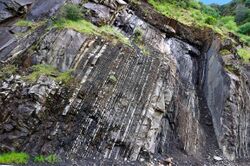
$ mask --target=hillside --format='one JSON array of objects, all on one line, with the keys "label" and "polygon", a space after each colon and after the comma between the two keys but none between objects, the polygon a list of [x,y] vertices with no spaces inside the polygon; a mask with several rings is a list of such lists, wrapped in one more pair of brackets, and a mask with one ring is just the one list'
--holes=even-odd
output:
[{"label": "hillside", "polygon": [[[249,21],[250,17],[250,12],[249,3],[247,0],[239,1],[235,0],[228,4],[220,6],[215,4],[210,6],[204,4],[195,0],[190,0],[186,1],[178,0],[171,1],[165,0],[166,1],[149,0],[148,2],[155,7],[158,11],[167,16],[177,20],[187,25],[201,28],[205,28],[207,27],[213,29],[217,33],[218,33],[223,37],[227,38],[231,38],[237,41],[238,39],[243,42],[244,42],[246,46],[250,46],[250,25]],[[241,53],[241,57],[247,62],[249,61],[250,55],[242,54]],[[232,34],[237,36],[233,37]]]},{"label": "hillside", "polygon": [[66,166],[70,165],[89,166],[96,165],[141,166],[188,166],[192,165],[205,166],[250,166],[250,122],[250,73],[248,33],[238,31],[246,22],[235,23],[236,14],[222,14],[221,10],[192,1],[162,1],[150,0],[146,1],[96,0],[85,1],[81,0],[0,0],[0,7],[0,164],[17,165],[51,165]]}]

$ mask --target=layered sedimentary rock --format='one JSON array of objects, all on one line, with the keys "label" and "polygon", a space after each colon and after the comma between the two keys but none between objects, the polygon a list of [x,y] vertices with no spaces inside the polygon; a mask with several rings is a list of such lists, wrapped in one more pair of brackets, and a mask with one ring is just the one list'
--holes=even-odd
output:
[{"label": "layered sedimentary rock", "polygon": [[[12,150],[25,151],[32,154],[55,153],[71,160],[80,160],[86,158],[94,160],[103,158],[114,159],[119,161],[128,160],[150,159],[155,155],[174,154],[175,150],[195,156],[198,160],[202,160],[209,155],[217,154],[216,150],[221,149],[225,157],[231,160],[249,157],[249,131],[248,127],[249,115],[249,67],[238,64],[237,73],[225,69],[225,65],[218,52],[222,47],[220,39],[209,31],[196,30],[169,19],[153,11],[145,2],[141,4],[152,11],[152,16],[145,15],[140,7],[131,6],[122,1],[100,2],[95,1],[82,5],[96,14],[85,16],[97,25],[102,22],[111,23],[122,33],[130,39],[131,46],[120,42],[115,43],[99,36],[89,35],[70,29],[61,30],[53,28],[47,29],[47,25],[43,25],[32,32],[20,37],[10,33],[7,27],[0,34],[6,34],[7,38],[0,36],[0,55],[2,65],[9,63],[17,64],[21,72],[1,81],[0,88],[0,126],[0,152]],[[67,87],[47,76],[42,76],[34,83],[28,82],[21,78],[23,73],[27,73],[26,69],[35,64],[49,64],[61,71],[74,70],[74,84]],[[30,20],[40,19],[49,14],[54,14],[65,1],[46,2],[34,1],[27,15]],[[139,28],[145,51],[134,43],[133,38]],[[228,65],[235,64],[235,59],[230,62],[224,61]],[[159,18],[163,18],[164,25],[160,24]],[[108,13],[111,17],[107,17],[103,13]],[[44,11],[44,4],[48,10]]]}]

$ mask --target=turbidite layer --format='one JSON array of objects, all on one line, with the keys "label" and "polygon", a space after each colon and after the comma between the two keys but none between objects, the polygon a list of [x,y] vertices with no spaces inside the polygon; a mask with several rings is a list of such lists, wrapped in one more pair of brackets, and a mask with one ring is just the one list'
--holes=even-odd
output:
[{"label": "turbidite layer", "polygon": [[[212,157],[219,154],[224,160],[249,159],[249,107],[249,67],[240,65],[234,70],[225,69],[225,65],[230,66],[235,64],[236,55],[232,55],[231,61],[224,61],[218,53],[223,46],[217,36],[208,31],[198,31],[162,16],[151,9],[145,2],[141,5],[153,11],[150,18],[135,4],[131,7],[123,1],[101,2],[96,1],[83,4],[91,12],[85,16],[96,24],[104,23],[111,23],[132,42],[130,46],[120,42],[113,42],[99,36],[88,35],[71,29],[60,30],[43,25],[32,31],[21,29],[16,29],[9,19],[15,19],[20,13],[8,14],[9,8],[4,8],[5,13],[0,13],[3,22],[0,31],[0,59],[3,66],[8,63],[18,64],[19,73],[3,79],[0,83],[0,152],[12,150],[24,151],[34,154],[43,154],[55,153],[63,158],[77,163],[86,159],[94,163],[110,159],[114,163],[126,165],[125,161],[149,161],[156,156],[155,164],[162,157],[171,156],[175,158],[178,165],[202,164],[214,165]],[[34,83],[28,82],[22,77],[30,72],[29,67],[36,64],[50,64],[61,71],[74,70],[74,84],[66,86],[50,77],[43,75]],[[36,20],[55,13],[64,1],[51,1],[21,1],[29,20]],[[139,28],[144,47],[140,47],[134,42],[134,37]],[[25,35],[19,37],[13,28],[19,32],[25,31]],[[165,25],[160,25],[159,18],[163,18]],[[4,1],[0,5],[5,6],[10,4]],[[189,162],[185,154],[191,156]]]}]

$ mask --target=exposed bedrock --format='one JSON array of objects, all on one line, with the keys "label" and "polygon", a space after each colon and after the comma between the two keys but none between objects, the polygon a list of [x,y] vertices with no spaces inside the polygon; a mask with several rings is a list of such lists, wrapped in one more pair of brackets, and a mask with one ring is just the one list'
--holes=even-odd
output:
[{"label": "exposed bedrock", "polygon": [[[174,155],[174,151],[178,151],[202,160],[208,156],[217,154],[213,150],[221,151],[225,157],[231,160],[242,158],[249,159],[249,113],[250,109],[249,82],[250,75],[249,66],[237,64],[237,73],[224,69],[228,64],[218,53],[223,46],[219,38],[210,31],[197,31],[177,22],[171,21],[154,11],[151,18],[144,17],[140,8],[131,7],[122,0],[118,1],[89,2],[82,5],[95,14],[86,16],[98,26],[100,22],[111,23],[122,33],[130,39],[131,45],[126,45],[120,42],[115,43],[99,36],[89,35],[70,29],[61,30],[53,28],[47,29],[45,24],[22,37],[17,37],[6,28],[0,31],[5,37],[0,36],[0,55],[1,65],[12,63],[18,64],[20,71],[16,74],[0,81],[0,153],[11,150],[24,151],[34,154],[43,154],[56,153],[72,160],[78,160],[84,158],[98,159],[103,158],[122,160],[134,160],[145,159],[150,160],[152,156],[169,154]],[[62,72],[74,69],[75,85],[65,86],[50,77],[43,75],[34,83],[27,82],[21,75],[28,72],[29,67],[38,64],[50,64]],[[27,13],[27,18],[35,20],[54,13],[65,1],[34,1]],[[139,29],[143,46],[148,54],[133,41],[135,34]],[[164,26],[160,28],[159,18],[163,18]],[[142,6],[150,7],[143,2]],[[109,13],[110,18],[106,17]]]}]

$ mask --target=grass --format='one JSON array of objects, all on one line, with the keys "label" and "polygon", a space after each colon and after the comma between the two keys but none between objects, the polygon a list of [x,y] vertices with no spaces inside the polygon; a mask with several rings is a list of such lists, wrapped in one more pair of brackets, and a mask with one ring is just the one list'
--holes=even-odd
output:
[{"label": "grass", "polygon": [[1,68],[0,69],[0,80],[4,79],[5,78],[9,77],[17,72],[17,67],[15,65],[11,65],[10,64],[6,65]]},{"label": "grass", "polygon": [[48,65],[43,64],[40,64],[32,66],[32,74],[31,72],[28,76],[24,77],[24,79],[30,82],[34,83],[41,75],[45,75],[50,77],[54,79],[58,82],[62,82],[63,84],[67,84],[74,78],[71,75],[72,71],[73,70],[71,70],[64,72],[59,72],[55,67]]},{"label": "grass", "polygon": [[30,158],[28,154],[24,153],[20,152],[22,153],[15,152],[11,152],[9,153],[1,154],[0,157],[0,163],[3,164],[27,164],[29,160],[29,158]]},{"label": "grass", "polygon": [[34,158],[34,162],[39,163],[45,163],[54,164],[59,162],[59,160],[57,156],[58,155],[53,154],[46,156],[42,155],[36,156]]},{"label": "grass", "polygon": [[27,20],[22,19],[18,20],[15,24],[16,26],[23,27],[29,27],[33,30],[42,25],[46,22],[46,20],[35,22],[34,22]]},{"label": "grass", "polygon": [[35,23],[31,21],[20,19],[22,20],[17,21],[15,24],[16,26],[23,27],[32,27]]},{"label": "grass", "polygon": [[242,48],[238,50],[238,53],[241,58],[242,58],[245,63],[249,63],[250,61],[250,49],[248,48],[249,49],[243,48]]},{"label": "grass", "polygon": [[[30,156],[29,154],[22,152],[10,152],[8,153],[0,154],[0,164],[27,164],[29,162]],[[45,163],[54,164],[59,162],[59,160],[58,156],[54,154],[51,154],[46,156],[44,155],[39,155],[34,157],[33,160],[36,163]]]},{"label": "grass", "polygon": [[205,20],[210,16],[203,13],[198,9],[194,8],[189,8],[188,10],[176,5],[176,4],[171,3],[163,1],[149,0],[148,2],[157,10],[162,13],[162,14],[177,20],[187,25],[191,25],[195,24],[200,27],[200,26],[204,26],[206,25]]},{"label": "grass", "polygon": [[121,42],[127,45],[130,45],[129,39],[116,29],[114,27],[107,25],[100,27],[95,26],[95,25],[88,21],[83,19],[74,21],[68,19],[62,18],[54,22],[54,27],[61,29],[70,28],[68,29],[73,29],[81,33],[83,33],[91,35],[101,36],[109,40],[111,40],[114,42],[120,41]]},{"label": "grass", "polygon": [[[177,20],[182,23],[186,25],[193,26],[201,28],[208,27],[212,29],[224,37],[227,36],[228,38],[228,32],[231,32],[235,34],[240,37],[241,40],[249,45],[250,45],[250,36],[245,35],[238,33],[239,29],[239,28],[234,20],[234,16],[218,17],[214,17],[217,19],[212,19],[211,17],[211,13],[203,11],[201,6],[199,7],[200,6],[195,7],[194,5],[190,7],[184,7],[176,5],[174,2],[161,1],[155,0],[148,0],[148,1],[155,9],[161,13],[166,16]],[[196,4],[195,1],[190,1],[195,4]]]}]

